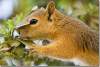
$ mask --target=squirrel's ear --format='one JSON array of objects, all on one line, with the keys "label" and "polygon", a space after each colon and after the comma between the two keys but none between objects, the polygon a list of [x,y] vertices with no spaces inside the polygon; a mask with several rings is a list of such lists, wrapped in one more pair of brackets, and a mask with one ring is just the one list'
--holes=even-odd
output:
[{"label": "squirrel's ear", "polygon": [[47,6],[46,11],[50,19],[50,16],[54,13],[55,9],[55,5],[54,1],[50,1]]},{"label": "squirrel's ear", "polygon": [[53,14],[53,13],[55,9],[55,3],[52,1],[50,1],[47,6],[47,8],[46,8],[49,14]]}]

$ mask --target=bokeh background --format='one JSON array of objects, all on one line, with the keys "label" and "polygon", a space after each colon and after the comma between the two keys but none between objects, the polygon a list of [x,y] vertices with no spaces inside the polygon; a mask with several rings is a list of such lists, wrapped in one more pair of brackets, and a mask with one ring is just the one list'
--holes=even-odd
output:
[{"label": "bokeh background", "polygon": [[[37,65],[43,66],[50,65],[48,66],[57,65],[74,65],[73,63],[67,62],[63,62],[47,58],[42,58],[42,59],[40,58],[36,59],[36,58],[34,59],[33,55],[29,54],[30,55],[25,54],[24,47],[26,46],[20,43],[16,42],[16,40],[13,40],[12,37],[13,33],[12,35],[13,30],[16,26],[16,24],[20,23],[25,17],[32,9],[34,6],[34,8],[39,7],[39,8],[42,7],[46,8],[47,3],[52,0],[49,0],[0,0],[0,49],[7,47],[11,47],[13,46],[15,47],[11,49],[13,50],[3,52],[0,50],[1,51],[0,54],[0,65],[17,66],[24,65],[28,65],[32,66]],[[52,1],[55,1],[56,7],[56,8],[64,14],[67,15],[71,16],[75,18],[77,18],[81,20],[85,23],[90,27],[98,32],[99,30],[99,0],[54,0]]]}]

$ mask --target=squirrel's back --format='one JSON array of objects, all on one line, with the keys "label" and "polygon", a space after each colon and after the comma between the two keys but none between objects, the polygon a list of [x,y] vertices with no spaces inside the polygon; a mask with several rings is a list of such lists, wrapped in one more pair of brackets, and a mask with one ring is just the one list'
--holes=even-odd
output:
[{"label": "squirrel's back", "polygon": [[83,22],[77,19],[73,18],[69,16],[65,16],[60,13],[60,12],[56,10],[55,15],[56,18],[55,19],[56,23],[57,22],[55,26],[59,31],[59,32],[63,32],[61,33],[66,35],[63,35],[67,38],[70,37],[65,34],[71,34],[69,35],[73,34],[72,35],[75,39],[75,40],[77,43],[77,47],[84,51],[88,51],[86,50],[92,51],[90,50],[95,51],[99,54],[98,51],[99,53],[99,34],[94,30],[93,30]]}]

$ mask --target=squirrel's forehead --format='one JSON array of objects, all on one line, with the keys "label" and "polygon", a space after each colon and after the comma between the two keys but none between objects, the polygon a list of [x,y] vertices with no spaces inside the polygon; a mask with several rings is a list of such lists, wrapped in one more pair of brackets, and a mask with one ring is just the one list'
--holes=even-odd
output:
[{"label": "squirrel's forehead", "polygon": [[35,9],[37,10],[33,10],[27,15],[34,15],[34,16],[38,15],[42,15],[46,12],[45,9]]}]

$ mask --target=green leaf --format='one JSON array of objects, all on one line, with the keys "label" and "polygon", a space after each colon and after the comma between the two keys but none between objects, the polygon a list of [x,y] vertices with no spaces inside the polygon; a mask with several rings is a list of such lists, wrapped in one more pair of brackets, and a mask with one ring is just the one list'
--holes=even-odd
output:
[{"label": "green leaf", "polygon": [[23,13],[18,14],[20,15],[16,15],[15,22],[16,25],[21,22],[24,16]]}]

